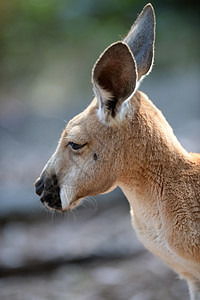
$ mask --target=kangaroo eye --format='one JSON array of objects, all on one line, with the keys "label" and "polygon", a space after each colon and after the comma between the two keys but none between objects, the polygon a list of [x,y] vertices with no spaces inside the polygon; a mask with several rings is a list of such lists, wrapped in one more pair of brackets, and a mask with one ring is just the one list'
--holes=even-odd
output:
[{"label": "kangaroo eye", "polygon": [[68,143],[68,144],[73,150],[77,150],[82,148],[88,143],[86,143],[82,145],[71,142]]}]

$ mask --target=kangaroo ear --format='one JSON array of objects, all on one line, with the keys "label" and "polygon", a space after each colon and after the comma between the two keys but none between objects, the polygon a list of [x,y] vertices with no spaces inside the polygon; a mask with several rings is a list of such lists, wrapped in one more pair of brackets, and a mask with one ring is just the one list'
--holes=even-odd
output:
[{"label": "kangaroo ear", "polygon": [[110,121],[117,121],[119,116],[122,117],[123,110],[122,105],[134,92],[136,87],[137,78],[137,74],[136,65],[134,58],[128,46],[122,42],[118,42],[113,44],[105,50],[98,60],[94,66],[92,74],[92,80],[94,88],[94,91],[99,103],[99,109],[98,114],[101,120],[106,123],[110,123]]},{"label": "kangaroo ear", "polygon": [[128,44],[135,58],[137,66],[138,74],[138,80],[143,76],[147,75],[151,70],[153,64],[154,56],[154,52],[155,30],[155,15],[153,7],[150,3],[145,6],[143,10],[133,25],[130,31],[124,40],[125,43]]}]

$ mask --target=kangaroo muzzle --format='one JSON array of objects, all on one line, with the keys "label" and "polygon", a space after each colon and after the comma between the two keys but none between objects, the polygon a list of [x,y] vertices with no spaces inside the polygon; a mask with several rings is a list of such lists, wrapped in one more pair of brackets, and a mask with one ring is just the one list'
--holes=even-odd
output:
[{"label": "kangaroo muzzle", "polygon": [[60,190],[57,179],[56,175],[48,176],[50,175],[44,176],[43,175],[35,181],[35,191],[40,197],[41,202],[47,207],[50,208],[58,210],[61,210],[62,208],[60,196]]}]

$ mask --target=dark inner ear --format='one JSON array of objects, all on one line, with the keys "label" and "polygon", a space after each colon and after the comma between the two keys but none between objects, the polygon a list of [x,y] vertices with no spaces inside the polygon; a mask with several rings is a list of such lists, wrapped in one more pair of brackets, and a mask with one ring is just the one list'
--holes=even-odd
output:
[{"label": "dark inner ear", "polygon": [[130,31],[124,41],[127,45],[128,44],[133,54],[136,61],[138,74],[138,80],[143,76],[147,74],[150,70],[153,62],[154,56],[154,52],[155,30],[155,15],[154,10],[151,4],[147,4],[133,25]]},{"label": "dark inner ear", "polygon": [[114,117],[118,108],[121,106],[122,102],[126,100],[134,91],[136,86],[137,77],[137,73],[133,56],[128,47],[128,46],[121,42],[119,42],[110,46],[100,57],[95,66],[93,70],[93,79],[94,89],[97,90],[96,94],[100,97],[101,105]]}]

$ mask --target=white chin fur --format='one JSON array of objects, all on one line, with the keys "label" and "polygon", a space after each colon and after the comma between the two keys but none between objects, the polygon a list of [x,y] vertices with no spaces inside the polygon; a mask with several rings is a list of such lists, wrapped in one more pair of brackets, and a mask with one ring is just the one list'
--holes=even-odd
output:
[{"label": "white chin fur", "polygon": [[71,200],[72,200],[72,196],[70,200],[71,192],[69,187],[69,189],[66,187],[62,187],[60,191],[60,197],[61,201],[62,209],[67,209],[70,204]]}]

